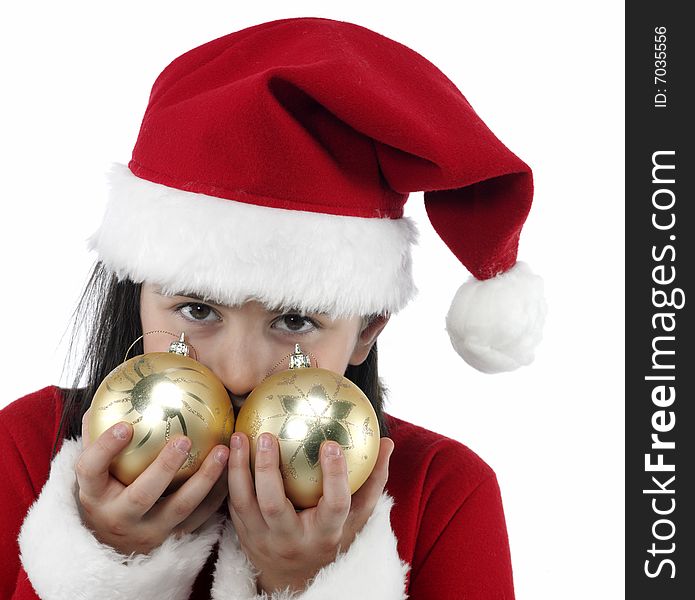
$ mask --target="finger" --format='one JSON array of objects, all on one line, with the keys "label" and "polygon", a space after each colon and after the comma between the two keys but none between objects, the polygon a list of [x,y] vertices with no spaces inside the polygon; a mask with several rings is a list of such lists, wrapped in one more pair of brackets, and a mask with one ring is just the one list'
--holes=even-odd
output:
[{"label": "finger", "polygon": [[351,506],[351,491],[349,486],[346,461],[340,445],[335,442],[331,441],[322,443],[321,450],[321,460],[323,495],[319,501],[316,513],[316,522],[318,527],[324,535],[339,534],[345,522]]},{"label": "finger", "polygon": [[268,526],[280,535],[288,536],[297,530],[298,520],[294,507],[286,496],[281,473],[279,467],[279,448],[275,436],[269,433],[263,433],[258,437],[255,464],[255,478],[256,494],[261,513]]},{"label": "finger", "polygon": [[129,423],[121,422],[108,429],[83,451],[76,464],[75,470],[81,494],[90,497],[98,497],[102,495],[110,481],[109,466],[118,453],[124,449],[130,441],[133,431],[132,427]]},{"label": "finger", "polygon": [[89,408],[84,414],[82,418],[82,448],[86,449],[89,444],[89,424],[88,422],[90,410]]},{"label": "finger", "polygon": [[261,532],[267,530],[267,525],[261,513],[254,489],[254,484],[250,469],[249,452],[249,442],[247,436],[242,433],[233,433],[230,442],[230,452],[228,464],[229,507],[231,516],[236,515],[245,528],[252,531]]},{"label": "finger", "polygon": [[379,453],[374,469],[363,485],[352,495],[352,505],[350,513],[350,519],[358,523],[360,528],[364,523],[373,511],[383,491],[388,479],[388,468],[390,457],[394,448],[394,442],[389,438],[381,438]]},{"label": "finger", "polygon": [[195,530],[207,520],[219,507],[227,493],[226,467],[229,450],[226,446],[217,445],[207,456],[196,473],[191,476],[179,489],[168,497],[155,509],[168,528],[186,532]]},{"label": "finger", "polygon": [[191,445],[191,441],[186,437],[180,436],[171,440],[160,452],[157,457],[125,490],[121,497],[122,508],[130,517],[139,518],[151,509],[167,488],[181,467],[186,462]]},{"label": "finger", "polygon": [[228,486],[227,473],[225,469],[212,489],[206,497],[187,519],[185,519],[176,529],[185,533],[193,532],[206,522],[213,514],[217,512],[224,503],[228,495]]}]

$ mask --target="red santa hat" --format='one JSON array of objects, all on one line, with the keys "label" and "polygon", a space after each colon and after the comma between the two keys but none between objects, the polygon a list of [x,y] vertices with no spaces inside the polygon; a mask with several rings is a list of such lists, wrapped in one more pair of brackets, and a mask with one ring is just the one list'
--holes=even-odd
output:
[{"label": "red santa hat", "polygon": [[253,298],[270,306],[343,315],[396,313],[416,292],[411,273],[411,246],[417,240],[414,224],[402,214],[409,192],[422,191],[433,228],[474,278],[459,289],[446,320],[454,348],[473,366],[487,372],[509,370],[531,362],[545,311],[541,280],[516,260],[520,232],[532,202],[532,171],[493,135],[453,83],[432,64],[411,49],[358,25],[317,18],[298,18],[265,23],[220,38],[192,50],[173,61],[156,79],[129,166],[113,170],[111,195],[102,226],[90,240],[102,262],[121,278],[158,283],[168,292],[190,291],[230,306]]}]

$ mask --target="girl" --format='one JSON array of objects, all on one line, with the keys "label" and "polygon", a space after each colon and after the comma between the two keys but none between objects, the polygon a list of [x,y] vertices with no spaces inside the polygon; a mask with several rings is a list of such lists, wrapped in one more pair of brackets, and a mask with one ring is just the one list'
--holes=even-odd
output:
[{"label": "girl", "polygon": [[[12,598],[252,598],[258,596],[316,598],[513,598],[512,576],[503,513],[494,472],[462,444],[383,414],[375,341],[389,320],[414,294],[409,262],[415,227],[401,215],[408,192],[423,190],[431,223],[456,256],[480,280],[463,284],[446,320],[454,347],[470,364],[491,373],[530,363],[544,313],[539,280],[515,260],[519,235],[532,199],[531,171],[486,128],[454,85],[434,66],[410,49],[359,26],[322,19],[290,19],[262,24],[215,40],[178,57],[156,80],[129,167],[112,171],[112,196],[101,227],[90,242],[100,258],[82,303],[94,313],[82,389],[44,389],[2,410],[4,476],[2,523],[3,547],[14,548],[2,565],[3,595]],[[130,442],[132,427],[119,423],[89,445],[83,419],[98,383],[119,363],[133,339],[154,330],[186,331],[200,358],[223,382],[236,409],[295,342],[318,357],[321,366],[350,377],[365,391],[378,414],[384,434],[376,466],[363,488],[350,497],[342,447],[333,441],[322,444],[323,496],[317,507],[296,513],[283,493],[277,440],[265,433],[259,440],[253,479],[249,467],[249,441],[242,433],[212,450],[197,473],[175,493],[161,497],[191,447],[185,436],[176,436],[138,479],[127,488],[108,475],[109,462]],[[169,340],[149,334],[135,352],[160,350]]]}]

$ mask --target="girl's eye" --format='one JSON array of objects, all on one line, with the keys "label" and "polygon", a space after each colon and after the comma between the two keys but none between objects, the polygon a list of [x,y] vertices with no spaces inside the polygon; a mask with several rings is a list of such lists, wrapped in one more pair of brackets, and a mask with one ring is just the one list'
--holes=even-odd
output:
[{"label": "girl's eye", "polygon": [[318,325],[310,318],[294,313],[289,313],[278,317],[271,326],[281,331],[293,333],[307,333],[316,329],[318,329]]},{"label": "girl's eye", "polygon": [[200,303],[190,303],[179,306],[177,310],[183,315],[183,317],[191,321],[207,322],[214,321],[219,321],[220,319],[216,312],[208,305]]}]

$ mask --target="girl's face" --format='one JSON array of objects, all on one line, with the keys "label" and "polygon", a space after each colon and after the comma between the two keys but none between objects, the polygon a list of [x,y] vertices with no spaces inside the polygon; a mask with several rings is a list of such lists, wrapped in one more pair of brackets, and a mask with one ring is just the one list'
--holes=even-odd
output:
[{"label": "girl's face", "polygon": [[[158,286],[144,283],[141,290],[140,307],[143,332],[162,330],[177,334],[183,331],[195,350],[190,354],[207,366],[218,376],[229,392],[234,406],[238,409],[246,397],[284,357],[293,352],[295,343],[300,343],[302,350],[316,357],[319,366],[342,374],[349,364],[356,365],[364,361],[378,335],[386,324],[388,317],[378,317],[366,325],[360,316],[335,319],[319,313],[273,312],[254,300],[236,307],[218,305],[193,296],[163,294]],[[172,340],[170,336],[153,334],[143,338],[145,352],[164,351]],[[284,360],[275,371],[285,369],[288,363]]]}]

